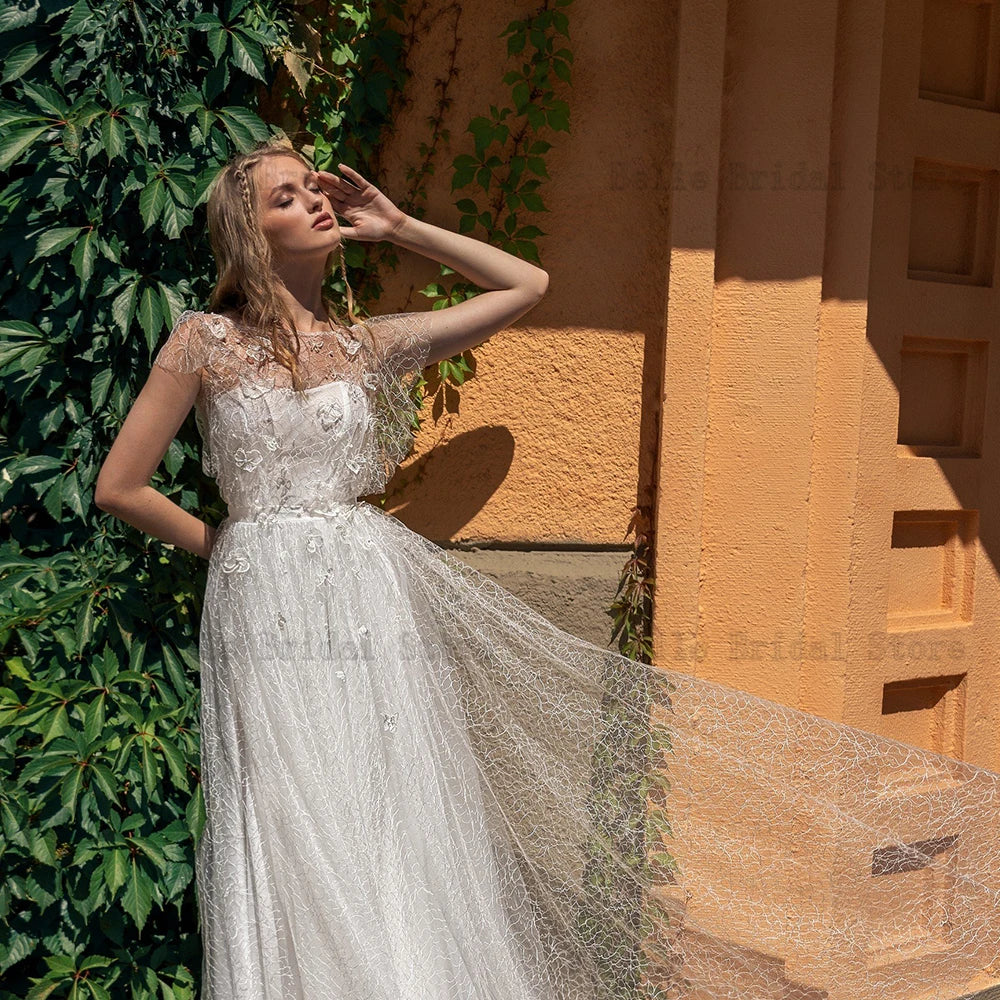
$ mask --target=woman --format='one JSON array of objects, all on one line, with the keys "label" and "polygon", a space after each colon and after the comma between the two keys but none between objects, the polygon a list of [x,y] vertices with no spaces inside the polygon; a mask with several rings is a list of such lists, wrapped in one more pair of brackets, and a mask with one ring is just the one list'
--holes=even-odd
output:
[{"label": "woman", "polygon": [[[987,965],[982,942],[996,941],[998,775],[697,679],[643,665],[562,631],[498,585],[361,497],[381,492],[410,445],[413,382],[422,368],[472,347],[526,313],[547,292],[547,273],[496,248],[407,216],[356,171],[319,172],[287,145],[274,143],[237,157],[219,173],[208,203],[209,232],[220,275],[207,312],[188,310],[177,321],[101,470],[95,500],[101,508],[154,536],[210,559],[200,636],[202,781],[208,817],[195,857],[204,950],[203,996],[211,1000],[567,1000],[604,997],[739,998],[901,995],[952,996]],[[348,290],[346,323],[321,289],[344,238],[391,241],[452,267],[487,291],[446,309],[357,319]],[[217,531],[151,488],[148,482],[192,404],[203,436],[203,466],[218,482],[229,512]],[[912,965],[891,950],[913,922],[897,904],[915,905],[943,879],[958,878],[964,891],[925,919],[928,934],[948,941],[947,955]],[[909,773],[911,796],[888,795],[879,775]]]}]

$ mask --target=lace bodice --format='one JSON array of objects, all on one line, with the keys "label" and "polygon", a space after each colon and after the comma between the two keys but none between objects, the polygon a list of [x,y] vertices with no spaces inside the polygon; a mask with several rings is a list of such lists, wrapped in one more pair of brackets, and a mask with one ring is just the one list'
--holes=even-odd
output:
[{"label": "lace bodice", "polygon": [[303,393],[292,388],[290,371],[265,356],[264,348],[235,321],[219,314],[187,310],[181,314],[153,363],[178,377],[199,376],[200,383],[195,404],[197,426],[202,439],[202,465],[206,474],[215,478],[232,517],[266,519],[284,510],[321,510],[333,502],[381,492],[411,446],[414,408],[411,390],[429,354],[426,312],[387,314],[329,332],[299,334]]}]

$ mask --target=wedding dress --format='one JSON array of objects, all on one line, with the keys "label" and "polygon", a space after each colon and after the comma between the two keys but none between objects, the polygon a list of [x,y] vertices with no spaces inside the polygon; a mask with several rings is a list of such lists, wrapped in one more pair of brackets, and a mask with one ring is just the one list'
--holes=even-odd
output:
[{"label": "wedding dress", "polygon": [[804,713],[712,682],[646,665],[564,632],[499,585],[362,497],[379,493],[410,447],[415,406],[411,390],[429,354],[425,313],[394,313],[327,333],[299,334],[303,393],[242,327],[222,315],[187,310],[154,360],[177,377],[201,380],[195,408],[205,472],[215,478],[229,509],[211,552],[200,632],[201,775],[208,820],[195,852],[205,1000],[596,1000],[641,997],[681,1000],[955,1000],[1000,980],[1000,776],[987,770]]}]

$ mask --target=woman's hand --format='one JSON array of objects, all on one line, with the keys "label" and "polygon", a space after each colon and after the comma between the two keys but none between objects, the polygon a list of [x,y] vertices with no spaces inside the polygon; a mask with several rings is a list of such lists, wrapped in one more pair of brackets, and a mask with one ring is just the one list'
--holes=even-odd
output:
[{"label": "woman's hand", "polygon": [[407,216],[386,196],[376,187],[347,165],[339,162],[338,167],[345,177],[339,177],[327,171],[316,171],[320,187],[330,200],[336,214],[348,220],[350,226],[340,226],[340,233],[344,236],[361,241],[374,242],[387,239]]}]

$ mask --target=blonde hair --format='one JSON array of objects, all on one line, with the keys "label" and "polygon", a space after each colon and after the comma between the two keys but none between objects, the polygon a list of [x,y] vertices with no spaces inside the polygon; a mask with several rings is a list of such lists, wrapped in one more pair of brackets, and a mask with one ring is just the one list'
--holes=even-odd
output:
[{"label": "blonde hair", "polygon": [[[267,346],[271,357],[291,372],[293,389],[302,390],[298,361],[299,340],[293,317],[277,288],[272,248],[259,223],[258,192],[254,167],[267,157],[283,156],[297,158],[309,171],[316,168],[285,138],[274,138],[259,144],[252,150],[235,155],[212,181],[207,206],[209,240],[218,270],[217,282],[209,298],[210,311],[233,311],[245,326]],[[353,293],[347,278],[342,242],[328,257],[323,277],[328,278],[335,266],[334,253],[338,256],[346,290],[346,312],[349,323],[362,322],[353,311]],[[339,325],[345,325],[335,304],[324,294],[321,301],[329,316]]]}]

